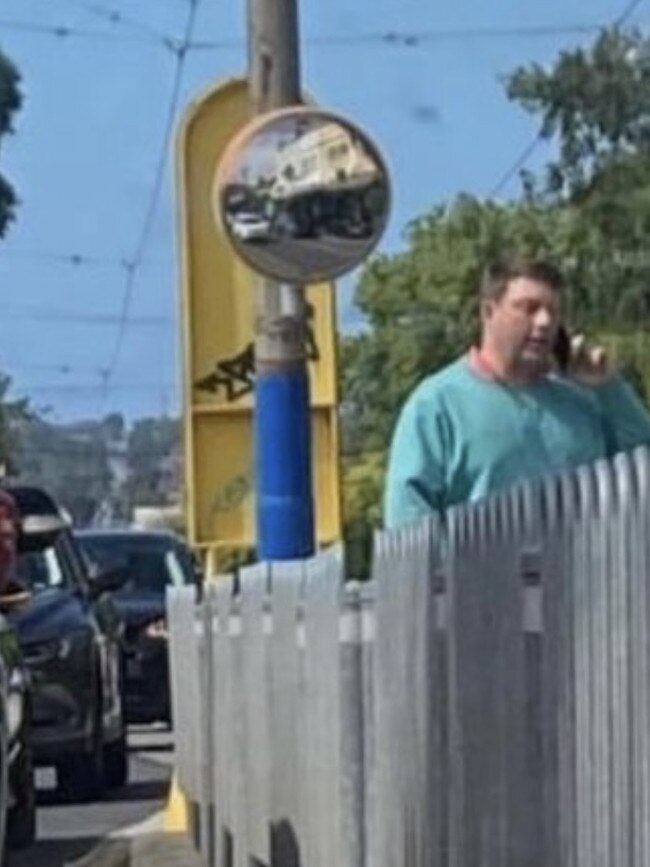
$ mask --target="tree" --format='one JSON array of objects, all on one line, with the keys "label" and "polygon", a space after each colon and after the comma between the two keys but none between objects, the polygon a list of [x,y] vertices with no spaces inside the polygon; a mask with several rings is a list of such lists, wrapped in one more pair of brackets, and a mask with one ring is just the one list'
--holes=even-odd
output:
[{"label": "tree", "polygon": [[538,117],[543,136],[557,139],[557,154],[540,178],[524,175],[526,195],[575,211],[577,232],[571,282],[575,286],[574,315],[581,324],[607,333],[607,340],[614,345],[628,375],[639,384],[647,396],[650,392],[650,346],[645,335],[650,314],[650,256],[647,251],[650,238],[650,39],[634,29],[625,33],[616,27],[602,32],[590,47],[563,52],[550,70],[535,65],[518,68],[508,81],[508,96]]},{"label": "tree", "polygon": [[27,399],[23,398],[13,399],[8,398],[11,387],[11,380],[9,376],[0,373],[0,463],[7,474],[14,474],[17,468],[22,426],[32,416]]},{"label": "tree", "polygon": [[570,324],[597,334],[615,346],[635,383],[650,383],[645,327],[650,311],[650,154],[650,41],[635,32],[625,34],[615,29],[603,32],[590,48],[562,53],[550,71],[535,65],[516,69],[506,84],[509,97],[539,118],[542,139],[556,138],[558,155],[538,177],[523,172],[521,198],[500,204],[464,195],[413,221],[406,231],[406,249],[397,255],[376,257],[363,271],[355,298],[369,323],[366,332],[343,340],[341,373],[346,521],[346,538],[368,549],[371,528],[378,520],[386,453],[397,411],[417,381],[457,357],[472,339],[477,327],[477,287],[481,270],[488,261],[505,254],[549,257],[562,268],[567,278],[567,316]]},{"label": "tree", "polygon": [[501,254],[548,256],[570,265],[574,252],[574,239],[578,229],[573,211],[531,201],[500,205],[463,195],[446,208],[436,208],[430,214],[413,222],[407,230],[407,249],[398,255],[377,257],[363,272],[356,296],[357,303],[368,319],[369,331],[343,341],[341,375],[343,402],[344,449],[349,452],[360,448],[374,450],[384,448],[398,408],[416,383],[426,374],[447,364],[478,335],[478,306],[477,286],[485,263]]},{"label": "tree", "polygon": [[178,419],[164,418],[145,418],[135,422],[129,436],[128,445],[128,457],[129,475],[126,487],[126,495],[129,511],[138,505],[167,505],[177,493],[178,478],[175,477],[180,449],[180,424]]},{"label": "tree", "polygon": [[350,574],[358,577],[367,563],[372,539],[372,528],[379,524],[388,444],[399,407],[419,380],[450,362],[476,338],[478,329],[478,282],[485,263],[500,254],[547,256],[566,261],[573,250],[572,239],[576,230],[572,211],[532,201],[500,205],[464,195],[445,208],[435,208],[430,214],[413,222],[407,230],[407,250],[395,256],[377,257],[363,272],[356,299],[368,321],[369,331],[344,340],[341,355],[342,418],[344,463],[344,517]]},{"label": "tree", "polygon": [[[21,97],[19,89],[19,83],[20,77],[15,67],[9,59],[0,50],[0,141],[4,135],[12,132],[12,118],[21,105]],[[0,237],[4,236],[9,222],[13,219],[16,202],[16,196],[9,182],[0,174]]]},{"label": "tree", "polygon": [[561,52],[553,68],[547,70],[536,64],[520,67],[513,72],[507,83],[507,96],[539,119],[542,138],[556,138],[558,146],[558,158],[550,162],[543,176],[547,192],[555,196],[576,197],[604,183],[609,192],[616,191],[611,184],[613,169],[616,176],[620,164],[627,164],[630,156],[647,158],[650,154],[650,40],[635,30],[623,32],[615,27],[602,32],[590,47]]},{"label": "tree", "polygon": [[80,423],[76,425],[54,425],[32,414],[20,426],[20,443],[16,457],[17,471],[23,481],[44,487],[68,510],[77,525],[84,526],[92,521],[102,503],[106,501],[111,491],[111,474],[108,459],[108,452],[100,423]]}]

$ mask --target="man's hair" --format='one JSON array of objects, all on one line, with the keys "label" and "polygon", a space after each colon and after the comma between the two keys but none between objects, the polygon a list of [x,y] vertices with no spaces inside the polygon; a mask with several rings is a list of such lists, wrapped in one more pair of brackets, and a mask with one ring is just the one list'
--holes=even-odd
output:
[{"label": "man's hair", "polygon": [[561,272],[553,265],[546,261],[533,259],[514,259],[495,262],[485,269],[480,286],[480,294],[481,300],[492,300],[497,301],[501,299],[511,281],[521,277],[538,281],[546,284],[559,293],[562,289],[564,282]]}]

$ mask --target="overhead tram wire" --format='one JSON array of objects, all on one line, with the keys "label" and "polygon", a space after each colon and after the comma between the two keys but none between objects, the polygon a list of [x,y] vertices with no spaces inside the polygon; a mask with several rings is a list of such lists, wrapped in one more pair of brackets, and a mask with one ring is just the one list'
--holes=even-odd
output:
[{"label": "overhead tram wire", "polygon": [[170,48],[163,39],[143,36],[136,34],[116,34],[110,31],[75,27],[63,24],[59,25],[51,25],[28,21],[0,18],[0,29],[48,36],[66,40],[73,38],[80,38],[95,39],[109,42],[136,43],[155,45],[158,43]]},{"label": "overhead tram wire", "polygon": [[[25,308],[13,307],[9,305],[2,308],[3,319],[12,321],[19,320],[34,322],[43,322],[47,324],[60,323],[69,324],[74,323],[112,327],[121,323],[121,318],[115,314],[87,313],[47,308]],[[173,318],[157,315],[144,315],[130,318],[129,325],[136,327],[151,327],[164,328],[173,324]]]},{"label": "overhead tram wire", "polygon": [[173,46],[173,40],[170,36],[147,23],[125,14],[119,10],[102,4],[89,2],[85,0],[65,0],[63,1],[74,5],[74,6],[106,21],[116,28],[121,28],[146,35],[151,38],[165,42]]},{"label": "overhead tram wire", "polygon": [[[113,23],[122,25],[120,33],[64,26],[35,24],[30,22],[0,19],[0,27],[34,32],[61,38],[83,37],[104,39],[113,42],[144,42],[161,44],[174,52],[177,58],[177,81],[189,51],[241,48],[244,40],[230,39],[208,42],[191,41],[191,28],[186,28],[186,37],[180,42],[142,23],[126,17],[109,8],[95,5],[94,11]],[[593,33],[601,29],[600,25],[588,24],[568,25],[539,25],[505,28],[476,27],[438,30],[369,32],[352,35],[315,36],[306,40],[308,44],[321,47],[332,47],[363,44],[392,45],[410,48],[430,41],[466,38],[545,37],[575,33]],[[132,261],[121,260],[100,262],[107,265],[118,265],[127,271],[125,290],[127,315],[139,260],[136,256]],[[34,258],[50,258],[54,261],[82,266],[100,264],[99,259],[75,254],[36,254]],[[496,187],[505,183],[527,160],[539,143],[537,139],[530,145]],[[614,22],[616,26],[623,25],[642,0],[632,0]],[[128,317],[122,314],[113,360],[118,358]],[[152,194],[153,205],[147,213],[154,214],[160,191],[160,181],[156,180]],[[188,22],[194,18],[199,0],[190,0]],[[142,236],[146,242],[138,247],[144,249],[150,230],[148,223],[153,220],[153,216],[146,221]],[[75,4],[91,10],[91,4],[73,0]],[[165,160],[161,153],[160,171],[161,181]],[[113,363],[109,369],[111,377],[114,367]],[[128,27],[133,33],[124,32]],[[17,258],[21,255],[8,253]],[[110,386],[107,377],[106,387]]]},{"label": "overhead tram wire", "polygon": [[[313,47],[356,47],[360,45],[375,45],[380,46],[391,45],[411,48],[434,42],[472,39],[521,38],[531,38],[567,35],[583,35],[595,33],[601,29],[600,25],[587,23],[570,25],[541,25],[502,27],[467,27],[405,31],[373,31],[355,34],[337,34],[306,36],[305,43]],[[194,41],[190,47],[194,50],[215,50],[244,45],[241,40]]]},{"label": "overhead tram wire", "polygon": [[130,310],[137,274],[140,267],[149,241],[160,196],[180,95],[183,73],[187,57],[187,47],[191,42],[200,0],[189,0],[190,5],[183,38],[176,51],[176,66],[168,110],[167,119],[162,141],[151,194],[133,259],[128,263],[126,280],[117,334],[112,354],[102,383],[102,403],[106,398],[115,370],[119,361],[125,333],[128,323]]},{"label": "overhead tram wire", "polygon": [[60,252],[32,250],[7,250],[0,246],[0,262],[5,259],[32,262],[46,262],[67,265],[77,268],[92,268],[101,267],[125,269],[128,263],[125,259],[115,258],[70,252]]},{"label": "overhead tram wire", "polygon": [[[309,46],[316,48],[357,47],[363,45],[382,47],[388,45],[411,48],[435,42],[474,39],[526,38],[546,38],[558,36],[595,34],[603,28],[601,24],[588,22],[562,25],[527,25],[504,27],[467,27],[398,31],[394,30],[307,36],[304,41]],[[184,51],[240,50],[246,43],[242,38],[227,38],[219,40],[191,40],[186,44],[163,32],[122,16],[121,23],[133,22],[133,33],[124,28],[118,32],[77,27],[65,24],[51,25],[28,21],[0,19],[0,28],[36,33],[62,39],[77,38],[101,39],[110,42],[131,42],[161,45],[175,53],[184,46]]]},{"label": "overhead tram wire", "polygon": [[[513,177],[521,171],[537,148],[547,135],[543,124],[532,139],[526,146],[513,163],[492,187],[488,194],[488,198],[493,198],[500,194]],[[622,11],[609,26],[615,28],[619,28],[623,26],[643,0],[631,0]],[[599,26],[598,30],[604,29]]]}]

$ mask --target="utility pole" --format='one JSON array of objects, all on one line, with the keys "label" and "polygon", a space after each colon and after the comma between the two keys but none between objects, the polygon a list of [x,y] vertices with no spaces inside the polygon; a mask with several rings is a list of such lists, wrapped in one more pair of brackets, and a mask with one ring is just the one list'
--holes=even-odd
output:
[{"label": "utility pole", "polygon": [[[310,556],[314,551],[314,516],[311,461],[311,429],[308,374],[305,354],[306,314],[304,287],[274,283],[261,277],[256,292],[255,315],[255,449],[254,474],[256,482],[257,542],[259,558],[263,560],[295,559]],[[250,101],[253,115],[301,103],[299,51],[298,0],[248,0],[248,33]]]}]

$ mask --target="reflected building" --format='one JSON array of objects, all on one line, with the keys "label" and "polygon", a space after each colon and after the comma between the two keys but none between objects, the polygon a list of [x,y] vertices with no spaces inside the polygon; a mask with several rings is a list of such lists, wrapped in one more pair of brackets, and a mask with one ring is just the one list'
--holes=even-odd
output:
[{"label": "reflected building", "polygon": [[385,213],[386,191],[382,168],[359,137],[353,130],[335,122],[320,122],[305,130],[298,127],[295,137],[277,147],[274,179],[268,190],[269,199],[273,206],[274,223],[279,232],[295,237],[312,237],[325,233],[348,237],[371,237],[377,229],[376,222]]}]

